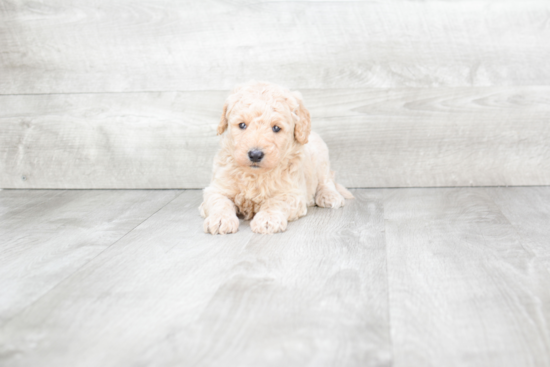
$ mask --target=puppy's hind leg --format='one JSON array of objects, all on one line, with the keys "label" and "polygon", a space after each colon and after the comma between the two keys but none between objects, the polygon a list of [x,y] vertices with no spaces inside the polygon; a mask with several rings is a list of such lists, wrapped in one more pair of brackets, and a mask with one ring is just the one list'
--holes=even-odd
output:
[{"label": "puppy's hind leg", "polygon": [[317,206],[336,209],[341,207],[345,205],[345,199],[338,191],[332,181],[321,183],[318,185],[315,197],[315,202]]},{"label": "puppy's hind leg", "polygon": [[336,188],[339,193],[346,199],[353,199],[355,198],[351,192],[349,191],[343,186],[337,183],[335,183]]},{"label": "puppy's hind leg", "polygon": [[330,171],[326,177],[322,177],[318,185],[315,197],[315,202],[317,206],[322,207],[328,207],[336,209],[341,207],[345,205],[345,199],[354,199],[353,195],[343,186],[335,182],[334,177],[334,171]]}]

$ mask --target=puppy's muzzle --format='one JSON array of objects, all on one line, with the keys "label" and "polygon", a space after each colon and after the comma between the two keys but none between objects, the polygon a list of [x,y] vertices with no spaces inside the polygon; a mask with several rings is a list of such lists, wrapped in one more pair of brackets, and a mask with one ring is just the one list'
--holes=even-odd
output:
[{"label": "puppy's muzzle", "polygon": [[263,158],[264,157],[264,153],[262,151],[255,149],[248,151],[249,160],[255,163],[256,163],[260,162]]}]

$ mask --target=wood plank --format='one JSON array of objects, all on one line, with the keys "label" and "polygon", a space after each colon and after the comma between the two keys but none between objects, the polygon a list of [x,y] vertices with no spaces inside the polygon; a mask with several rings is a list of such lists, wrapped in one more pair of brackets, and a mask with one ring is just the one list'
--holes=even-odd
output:
[{"label": "wood plank", "polygon": [[4,112],[0,118],[4,133],[0,135],[0,170],[7,173],[1,177],[3,187],[28,188],[189,188],[205,187],[210,178],[213,159],[218,143],[213,122],[217,122],[227,91],[203,94],[187,93],[105,94],[37,96],[10,96],[0,97]]},{"label": "wood plank", "polygon": [[506,218],[516,230],[521,238],[521,243],[524,248],[543,262],[550,273],[550,187],[536,187],[524,188],[510,187],[508,188],[496,188],[486,190],[487,194],[493,199]]},{"label": "wood plank", "polygon": [[517,233],[483,189],[460,188],[456,189],[403,189],[386,191],[384,201],[388,255],[391,331],[395,366],[544,366],[550,365],[550,277],[542,262],[524,248]]},{"label": "wood plank", "polygon": [[201,90],[225,90],[250,79],[268,80],[299,89],[330,88],[550,85],[550,29],[548,25],[549,1],[510,1],[495,3],[491,0],[469,1],[369,1],[354,2],[300,1],[280,2],[211,0],[196,2],[172,0],[90,0],[34,2],[3,0],[0,7],[0,94]]},{"label": "wood plank", "polygon": [[213,236],[202,233],[202,219],[198,215],[197,208],[202,199],[200,191],[186,191],[180,196],[41,299],[0,329],[0,363],[4,366],[22,366],[39,364],[43,366],[84,365],[119,366],[123,365],[188,366],[305,366],[381,366],[390,365],[387,286],[381,191],[354,192],[358,198],[343,209],[335,210],[313,208],[306,217],[289,224],[287,232],[271,236],[253,235],[247,222],[242,222],[239,232],[233,235]]},{"label": "wood plank", "polygon": [[38,207],[45,202],[63,193],[65,190],[25,190],[24,192],[19,190],[0,190],[0,221],[13,215],[18,215],[21,213],[29,210]]},{"label": "wood plank", "polygon": [[23,191],[5,190],[0,193],[0,234],[0,287],[2,296],[0,298],[0,325],[5,323],[59,284],[74,272],[122,237],[175,197],[179,193],[171,191]]},{"label": "wood plank", "polygon": [[[332,165],[340,182],[349,187],[480,186],[511,185],[550,185],[550,87],[524,87],[302,90],[307,107],[312,113],[313,127],[326,141],[330,149]],[[0,96],[0,122],[2,129],[0,146],[0,188],[202,188],[209,184],[213,158],[218,148],[219,139],[215,131],[227,92],[220,91],[190,92]]]},{"label": "wood plank", "polygon": [[209,182],[212,169],[213,157],[217,149],[218,139],[214,130],[227,92],[198,94],[190,93],[100,94],[36,96],[10,96],[0,97],[1,114],[0,121],[3,131],[0,135],[0,170],[7,174],[0,176],[1,187],[24,188],[191,188],[204,187]]}]

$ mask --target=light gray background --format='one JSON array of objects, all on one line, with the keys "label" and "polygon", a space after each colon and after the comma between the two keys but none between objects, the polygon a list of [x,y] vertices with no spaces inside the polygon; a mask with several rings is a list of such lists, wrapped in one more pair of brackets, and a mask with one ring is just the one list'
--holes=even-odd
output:
[{"label": "light gray background", "polygon": [[253,79],[272,81],[302,92],[313,119],[313,127],[328,143],[333,167],[340,182],[349,187],[390,187],[480,185],[550,185],[550,1],[273,1],[79,0],[24,1],[4,0],[0,4],[0,188],[202,188],[208,184],[218,141],[215,131],[225,96],[234,85]]}]

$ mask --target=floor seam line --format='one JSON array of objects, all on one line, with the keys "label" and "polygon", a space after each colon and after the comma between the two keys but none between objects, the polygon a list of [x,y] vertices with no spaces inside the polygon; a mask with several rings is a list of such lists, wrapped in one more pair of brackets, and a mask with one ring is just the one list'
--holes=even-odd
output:
[{"label": "floor seam line", "polygon": [[390,348],[390,355],[391,361],[390,365],[395,367],[395,360],[394,345],[392,329],[391,305],[390,284],[389,260],[388,249],[388,243],[387,232],[385,202],[386,204],[386,198],[385,189],[382,189],[382,196],[381,200],[382,204],[382,216],[384,228],[384,242],[386,261],[386,270],[387,292],[387,302],[388,306],[387,310],[388,322],[388,326],[389,328],[388,333]]}]

